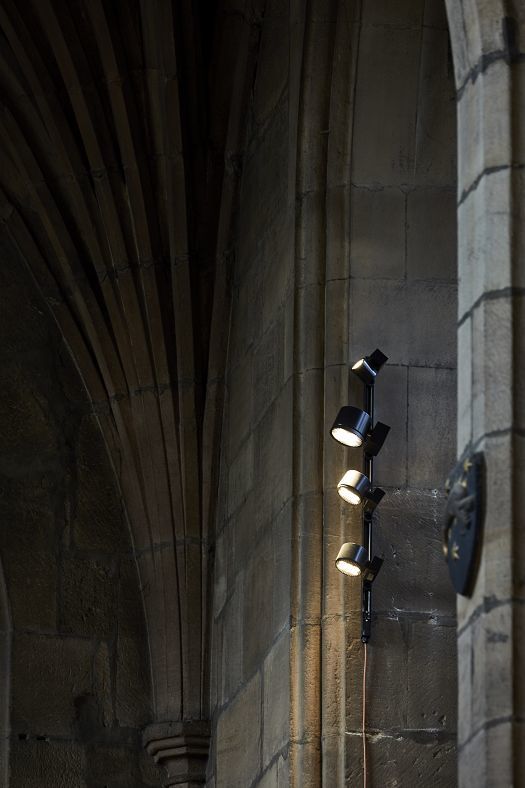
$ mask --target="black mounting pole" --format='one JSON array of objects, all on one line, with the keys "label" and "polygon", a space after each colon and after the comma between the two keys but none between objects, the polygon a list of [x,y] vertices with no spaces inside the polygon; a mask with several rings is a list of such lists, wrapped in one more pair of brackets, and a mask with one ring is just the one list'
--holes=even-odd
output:
[{"label": "black mounting pole", "polygon": [[[361,639],[363,643],[367,643],[370,637],[371,631],[371,595],[372,585],[370,580],[364,580],[362,590],[362,624]],[[363,508],[363,545],[367,547],[369,560],[371,560],[372,554],[372,513],[365,504]],[[370,423],[374,425],[374,383],[369,384],[365,384],[364,401],[364,409],[370,416]],[[364,458],[364,473],[368,477],[371,487],[373,487],[373,456],[366,453],[365,449]]]}]

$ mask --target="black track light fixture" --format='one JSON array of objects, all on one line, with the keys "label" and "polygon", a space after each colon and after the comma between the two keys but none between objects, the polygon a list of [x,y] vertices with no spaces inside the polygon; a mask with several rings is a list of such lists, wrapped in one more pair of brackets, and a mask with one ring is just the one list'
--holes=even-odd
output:
[{"label": "black track light fixture", "polygon": [[343,573],[350,576],[357,576],[362,575],[364,582],[372,582],[377,575],[384,561],[376,555],[370,562],[367,549],[361,545],[349,542],[342,545],[336,559],[336,567]]},{"label": "black track light fixture", "polygon": [[331,429],[331,434],[334,439],[343,444],[350,447],[358,447],[364,444],[365,453],[375,457],[379,452],[391,428],[379,421],[371,430],[371,417],[366,411],[352,406],[344,406],[340,410]]},{"label": "black track light fixture", "polygon": [[338,570],[347,575],[362,578],[362,622],[361,639],[365,644],[369,641],[371,629],[371,586],[383,562],[381,558],[375,556],[370,560],[372,553],[372,529],[373,511],[385,494],[384,490],[373,486],[373,461],[382,447],[390,429],[387,425],[379,422],[373,427],[375,379],[388,358],[377,348],[370,356],[363,357],[352,366],[352,372],[357,375],[364,385],[364,409],[348,405],[341,408],[331,429],[331,435],[339,442],[350,447],[363,447],[363,472],[351,469],[346,472],[337,485],[337,490],[341,498],[352,505],[362,504],[363,545],[349,542],[342,545],[335,562]]}]

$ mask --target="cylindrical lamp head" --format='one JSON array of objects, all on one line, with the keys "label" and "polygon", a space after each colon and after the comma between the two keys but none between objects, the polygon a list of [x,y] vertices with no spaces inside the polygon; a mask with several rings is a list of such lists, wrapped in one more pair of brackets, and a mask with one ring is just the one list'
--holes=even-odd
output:
[{"label": "cylindrical lamp head", "polygon": [[360,359],[352,366],[352,371],[367,385],[373,385],[379,371],[388,359],[378,348],[371,355]]},{"label": "cylindrical lamp head", "polygon": [[358,361],[352,366],[352,370],[365,384],[370,385],[374,383],[377,376],[377,371],[371,367],[366,358],[363,358]]},{"label": "cylindrical lamp head", "polygon": [[368,567],[368,551],[361,545],[353,543],[346,543],[342,545],[335,562],[338,570],[347,575],[353,576],[357,576]]},{"label": "cylindrical lamp head", "polygon": [[368,433],[370,425],[370,415],[361,409],[351,406],[346,406],[341,408],[337,416],[331,429],[332,436],[339,442],[350,447],[356,447],[361,446]]},{"label": "cylindrical lamp head", "polygon": [[344,475],[338,484],[337,489],[340,496],[347,502],[352,504],[356,504],[360,503],[362,499],[370,490],[370,482],[367,476],[356,470],[348,470]]}]

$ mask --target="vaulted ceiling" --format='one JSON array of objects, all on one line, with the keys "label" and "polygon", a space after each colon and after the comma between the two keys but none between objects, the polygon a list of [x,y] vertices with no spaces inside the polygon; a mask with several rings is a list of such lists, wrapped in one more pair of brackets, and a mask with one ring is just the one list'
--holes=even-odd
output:
[{"label": "vaulted ceiling", "polygon": [[250,25],[241,39],[230,14],[207,3],[135,0],[107,3],[100,0],[29,0],[21,4],[6,0],[0,6],[0,85],[3,98],[0,122],[0,228],[28,266],[60,328],[91,397],[120,482],[130,524],[144,596],[152,668],[155,720],[202,719],[205,692],[207,537],[215,500],[217,447],[221,421],[222,383],[229,314],[228,281],[243,117],[242,98],[249,86]]}]

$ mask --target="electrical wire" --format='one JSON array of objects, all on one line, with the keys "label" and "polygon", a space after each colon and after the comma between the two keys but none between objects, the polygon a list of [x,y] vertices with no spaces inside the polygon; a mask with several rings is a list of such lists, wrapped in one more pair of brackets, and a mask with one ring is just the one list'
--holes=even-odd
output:
[{"label": "electrical wire", "polygon": [[367,663],[367,644],[365,641],[364,646],[363,677],[362,688],[362,734],[363,756],[363,788],[367,788],[367,758],[366,735],[366,685]]}]

